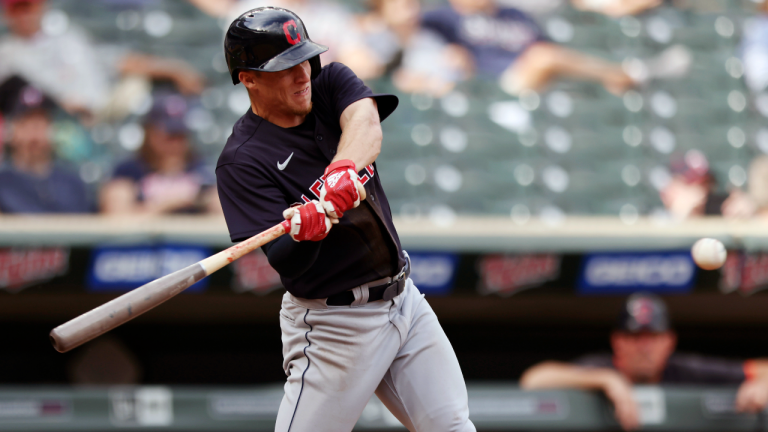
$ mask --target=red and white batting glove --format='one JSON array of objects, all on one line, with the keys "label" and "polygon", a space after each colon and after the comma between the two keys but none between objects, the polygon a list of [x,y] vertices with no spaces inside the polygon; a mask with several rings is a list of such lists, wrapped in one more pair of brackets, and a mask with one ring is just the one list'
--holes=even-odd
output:
[{"label": "red and white batting glove", "polygon": [[326,168],[324,176],[324,184],[321,189],[320,198],[320,202],[328,215],[332,218],[340,219],[347,210],[357,207],[361,201],[366,199],[366,192],[355,169],[356,167],[354,162],[350,160],[340,160],[331,164]]},{"label": "red and white batting glove", "polygon": [[318,201],[314,200],[306,204],[293,207],[287,209],[282,213],[286,220],[283,224],[294,241],[320,241],[326,237],[331,227],[332,222]]}]

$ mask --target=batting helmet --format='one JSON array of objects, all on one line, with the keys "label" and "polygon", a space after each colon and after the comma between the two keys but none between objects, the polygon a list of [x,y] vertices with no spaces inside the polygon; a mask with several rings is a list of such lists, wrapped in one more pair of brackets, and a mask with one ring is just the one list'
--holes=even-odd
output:
[{"label": "batting helmet", "polygon": [[308,60],[311,66],[311,77],[314,78],[320,73],[321,67],[319,55],[328,50],[328,47],[312,42],[309,37],[302,21],[296,14],[286,9],[274,7],[261,7],[246,12],[233,21],[226,34],[224,45],[227,64],[234,84],[239,84],[238,72],[242,70],[273,72],[282,71]]}]

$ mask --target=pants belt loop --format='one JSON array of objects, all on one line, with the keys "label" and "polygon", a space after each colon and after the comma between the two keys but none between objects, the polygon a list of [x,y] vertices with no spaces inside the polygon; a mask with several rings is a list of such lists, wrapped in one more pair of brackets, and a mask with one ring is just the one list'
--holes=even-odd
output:
[{"label": "pants belt loop", "polygon": [[367,304],[369,296],[369,292],[367,283],[352,289],[355,299],[351,306],[358,306]]}]

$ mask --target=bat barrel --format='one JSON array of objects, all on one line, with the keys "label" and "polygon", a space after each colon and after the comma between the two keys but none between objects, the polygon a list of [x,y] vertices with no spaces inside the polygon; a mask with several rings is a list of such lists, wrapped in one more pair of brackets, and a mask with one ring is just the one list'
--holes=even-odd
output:
[{"label": "bat barrel", "polygon": [[205,277],[207,272],[199,262],[188,267],[151,282],[110,301],[55,328],[49,333],[50,341],[56,350],[63,353],[95,338],[159,305]]},{"label": "bat barrel", "polygon": [[51,343],[57,351],[64,353],[107,332],[124,323],[163,303],[198,281],[254,250],[290,231],[290,221],[285,221],[240,243],[190,266],[137,288],[52,330],[49,336]]}]

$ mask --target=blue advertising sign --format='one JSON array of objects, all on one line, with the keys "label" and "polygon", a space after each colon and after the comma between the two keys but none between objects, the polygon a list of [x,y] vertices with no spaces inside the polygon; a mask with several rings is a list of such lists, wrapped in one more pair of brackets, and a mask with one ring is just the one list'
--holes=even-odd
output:
[{"label": "blue advertising sign", "polygon": [[685,293],[690,291],[694,284],[697,268],[693,261],[689,251],[678,252],[640,253],[600,253],[585,255],[582,262],[581,272],[578,282],[578,289],[581,294],[595,294],[624,295],[640,290],[662,293]]},{"label": "blue advertising sign", "polygon": [[410,277],[421,293],[428,295],[448,295],[453,288],[454,281],[459,257],[455,254],[447,253],[409,253],[411,260],[411,272]]},{"label": "blue advertising sign", "polygon": [[[92,252],[88,271],[87,284],[88,288],[93,291],[125,291],[130,290],[193,264],[211,255],[211,251],[208,247],[188,246],[160,245],[158,246],[108,246],[95,248]],[[204,290],[209,283],[206,277],[185,291],[199,292]]]}]

